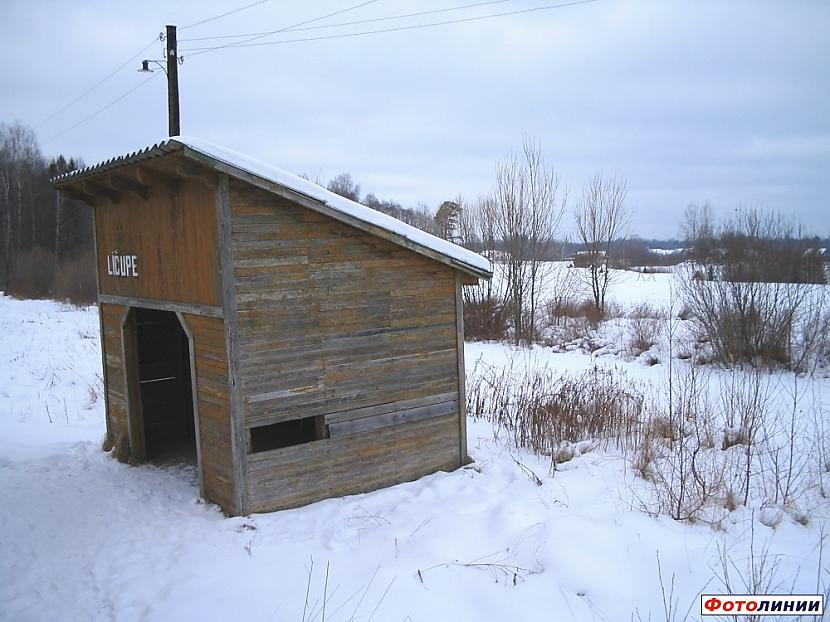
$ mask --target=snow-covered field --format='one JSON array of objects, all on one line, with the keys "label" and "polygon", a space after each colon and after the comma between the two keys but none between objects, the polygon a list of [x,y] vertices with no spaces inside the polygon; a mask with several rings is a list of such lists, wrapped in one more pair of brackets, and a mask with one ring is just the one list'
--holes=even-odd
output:
[{"label": "snow-covered field", "polygon": [[[469,448],[475,464],[369,494],[328,500],[295,510],[231,519],[199,502],[194,473],[184,468],[126,467],[99,451],[104,427],[97,311],[42,301],[17,301],[0,295],[0,620],[375,620],[380,621],[491,620],[678,620],[699,618],[698,593],[723,591],[724,559],[734,588],[752,580],[750,564],[765,560],[764,583],[779,592],[813,593],[827,589],[828,557],[823,540],[830,520],[822,477],[811,460],[795,461],[815,477],[804,478],[802,516],[786,512],[772,521],[757,507],[737,507],[716,527],[678,522],[641,511],[650,487],[634,473],[629,452],[598,447],[550,471],[550,461],[508,446],[487,421],[469,421]],[[572,373],[598,365],[616,368],[647,391],[659,392],[666,378],[666,344],[655,346],[656,366],[625,354],[625,323],[619,320],[600,337],[609,343],[591,353],[581,348],[516,350],[499,343],[467,343],[468,374],[487,366],[545,366]],[[667,305],[672,275],[628,275],[611,293],[623,309],[641,301]],[[830,411],[830,382],[825,378],[802,378],[799,426],[819,426]],[[792,380],[783,374],[769,378],[775,408],[785,409]]]}]

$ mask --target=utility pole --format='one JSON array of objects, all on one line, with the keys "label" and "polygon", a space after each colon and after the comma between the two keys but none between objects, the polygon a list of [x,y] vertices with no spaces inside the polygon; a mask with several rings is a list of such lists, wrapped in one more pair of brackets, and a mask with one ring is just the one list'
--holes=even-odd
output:
[{"label": "utility pole", "polygon": [[150,63],[157,65],[166,73],[168,84],[168,132],[170,137],[180,135],[179,97],[178,78],[178,68],[179,60],[177,48],[177,34],[175,25],[166,25],[166,36],[159,33],[159,39],[166,38],[165,55],[165,60],[142,60],[141,67],[138,71],[144,73],[152,73],[153,71],[150,67]]},{"label": "utility pole", "polygon": [[175,136],[180,135],[179,95],[178,80],[178,64],[177,41],[177,33],[175,25],[166,25],[166,59],[168,86],[168,114],[169,136]]}]

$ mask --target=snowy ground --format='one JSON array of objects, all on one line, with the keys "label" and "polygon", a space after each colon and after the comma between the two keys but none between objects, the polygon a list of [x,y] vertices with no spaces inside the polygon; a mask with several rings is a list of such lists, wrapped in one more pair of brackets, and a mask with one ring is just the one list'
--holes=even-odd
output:
[{"label": "snowy ground", "polygon": [[[773,529],[761,523],[757,511],[740,507],[717,529],[646,515],[637,500],[646,490],[623,453],[614,449],[590,451],[550,472],[549,462],[496,441],[490,423],[470,421],[468,437],[474,465],[372,493],[329,500],[295,510],[231,519],[198,501],[193,471],[123,466],[99,451],[104,430],[97,311],[41,301],[16,301],[0,295],[0,620],[321,620],[325,595],[325,620],[431,621],[440,620],[665,620],[698,619],[697,594],[721,591],[721,557],[727,555],[734,583],[747,576],[750,551],[766,552],[771,584],[781,592],[815,593],[827,587],[827,552],[820,558],[830,507],[818,488],[810,490],[806,527],[787,514]],[[467,344],[468,372],[476,365],[541,364],[568,371],[608,364],[656,391],[665,378],[665,360],[651,367],[617,348],[515,351],[502,344]],[[670,275],[631,275],[617,287],[615,298],[623,307],[647,299],[663,305],[669,298]],[[804,380],[813,399],[803,410],[826,417],[830,388],[826,379]],[[607,341],[624,341],[619,322]],[[541,487],[532,481],[527,468],[542,478]],[[665,614],[666,600],[680,613]]]}]

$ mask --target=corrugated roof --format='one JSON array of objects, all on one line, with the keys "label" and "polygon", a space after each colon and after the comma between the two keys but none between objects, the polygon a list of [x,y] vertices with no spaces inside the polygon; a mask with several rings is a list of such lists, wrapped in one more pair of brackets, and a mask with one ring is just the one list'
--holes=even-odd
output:
[{"label": "corrugated roof", "polygon": [[[312,182],[235,151],[193,137],[177,136],[160,142],[152,146],[52,178],[52,184],[59,186],[120,167],[159,157],[177,151],[183,151],[187,157],[189,150],[226,165],[232,169],[229,174],[237,170],[301,194],[346,216],[389,232],[404,239],[416,245],[427,248],[469,268],[480,276],[490,276],[492,272],[491,264],[486,258],[467,249],[411,226],[395,218],[336,194]],[[203,158],[197,158],[203,163]]]}]

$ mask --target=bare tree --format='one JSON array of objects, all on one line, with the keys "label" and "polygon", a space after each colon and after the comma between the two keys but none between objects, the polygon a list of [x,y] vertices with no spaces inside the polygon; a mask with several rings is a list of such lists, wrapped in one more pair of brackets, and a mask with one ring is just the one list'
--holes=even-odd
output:
[{"label": "bare tree", "polygon": [[20,123],[10,125],[0,124],[0,216],[2,216],[4,228],[3,241],[3,262],[7,281],[11,275],[15,261],[20,254],[38,244],[37,223],[43,196],[48,192],[43,158],[40,152],[34,130]]},{"label": "bare tree", "polygon": [[585,186],[574,210],[575,223],[579,240],[584,248],[584,259],[588,267],[586,281],[597,309],[604,315],[606,295],[612,278],[611,268],[613,264],[613,243],[623,238],[628,225],[629,216],[624,204],[627,194],[627,181],[614,178],[603,178],[598,172]]},{"label": "bare tree", "polygon": [[559,176],[545,162],[539,143],[525,137],[521,155],[512,154],[497,166],[492,208],[494,229],[503,246],[504,276],[507,282],[509,309],[514,331],[515,343],[534,338],[544,262],[553,244],[553,238],[561,222],[567,198],[564,189],[560,192]]},{"label": "bare tree", "polygon": [[687,251],[692,259],[696,261],[704,261],[712,256],[715,250],[715,225],[711,207],[707,201],[701,207],[695,203],[689,204],[684,212],[684,218],[682,226],[682,233]]},{"label": "bare tree", "polygon": [[350,173],[340,173],[327,183],[327,189],[339,195],[356,202],[360,202],[360,185],[354,181]]}]

